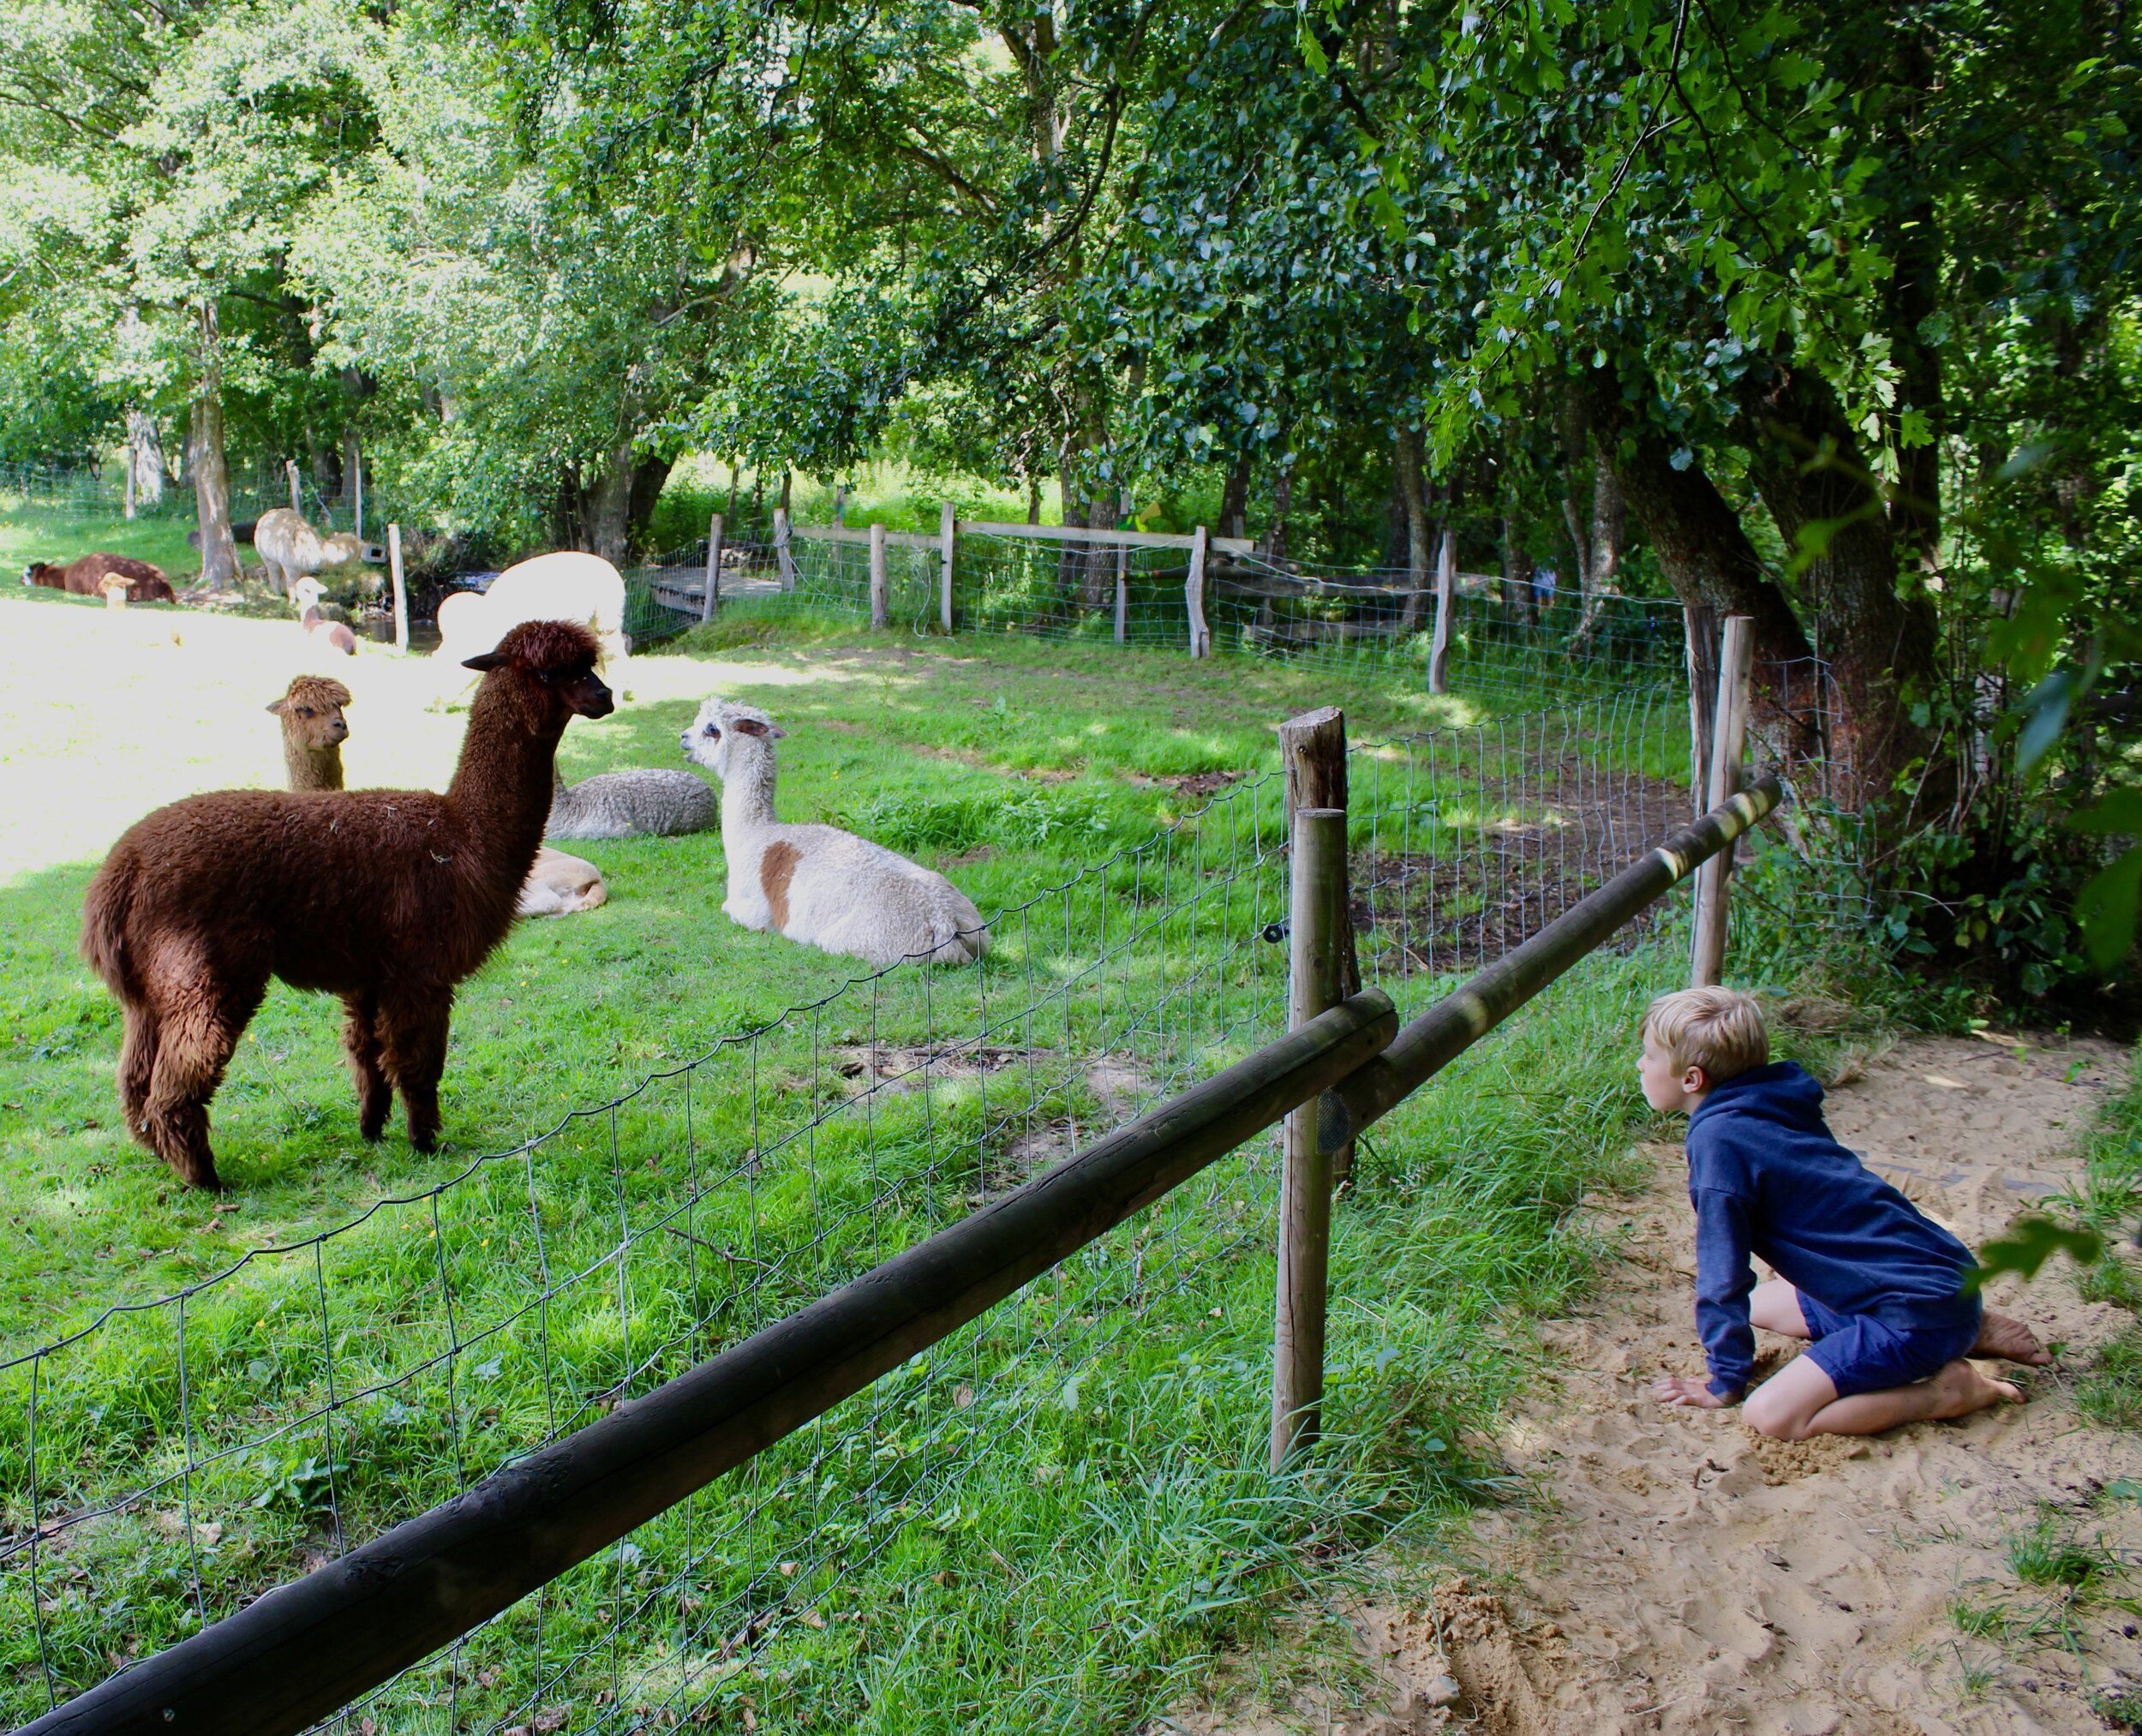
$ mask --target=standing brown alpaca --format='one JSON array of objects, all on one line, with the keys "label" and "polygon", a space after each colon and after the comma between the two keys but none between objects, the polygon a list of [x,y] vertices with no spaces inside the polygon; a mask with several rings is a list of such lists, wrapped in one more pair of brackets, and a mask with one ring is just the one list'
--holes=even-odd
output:
[{"label": "standing brown alpaca", "polygon": [[284,696],[265,708],[281,718],[288,789],[295,792],[341,791],[344,787],[340,749],[350,733],[343,709],[352,703],[352,695],[344,685],[330,678],[301,675],[292,679]]},{"label": "standing brown alpaca", "polygon": [[459,763],[447,791],[221,792],[193,797],[153,812],[122,836],[92,883],[86,901],[81,950],[125,1009],[118,1086],[129,1130],[191,1185],[218,1189],[206,1110],[236,1043],[274,975],[296,988],[336,993],[345,1008],[344,1045],[359,1098],[360,1130],[368,1140],[381,1135],[393,1088],[401,1092],[411,1144],[434,1150],[453,991],[504,938],[544,831],[556,745],[571,715],[601,717],[613,709],[609,689],[593,673],[598,646],[584,627],[547,620],[516,626],[494,651],[468,661],[485,676],[473,703]]}]

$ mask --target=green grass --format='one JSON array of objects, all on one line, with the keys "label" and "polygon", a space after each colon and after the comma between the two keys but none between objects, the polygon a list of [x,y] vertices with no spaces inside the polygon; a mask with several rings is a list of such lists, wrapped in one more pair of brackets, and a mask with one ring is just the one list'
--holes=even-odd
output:
[{"label": "green grass", "polygon": [[[999,925],[990,964],[960,974],[903,971],[855,989],[845,962],[727,923],[718,836],[580,845],[611,882],[603,911],[518,930],[460,997],[439,1157],[359,1141],[329,1005],[278,988],[254,1021],[214,1108],[231,1211],[180,1190],[111,1123],[116,1012],[71,951],[81,889],[104,844],[147,807],[195,788],[278,779],[276,729],[261,711],[304,655],[287,624],[171,616],[24,599],[0,633],[0,959],[7,982],[0,1049],[0,1344],[27,1347],[247,1262],[186,1302],[124,1314],[0,1384],[0,1536],[144,1493],[39,1546],[40,1635],[23,1551],[0,1560],[0,1714],[41,1709],[44,1656],[71,1684],[193,1630],[196,1583],[211,1618],[815,1296],[1170,1089],[1241,1056],[1277,1030],[1283,960],[1256,931],[1283,909],[1274,782],[1180,787],[1176,781],[1273,765],[1272,724],[1318,702],[1344,703],[1357,738],[1463,719],[1463,703],[1280,666],[1021,640],[871,643],[824,627],[727,622],[635,664],[630,704],[565,738],[565,772],[676,763],[675,733],[710,687],[764,704],[783,724],[784,815],[847,817],[949,870],[987,910],[1040,900]],[[1253,1636],[1314,1553],[1437,1520],[1498,1488],[1485,1440],[1529,1367],[1526,1315],[1565,1306],[1595,1256],[1570,1209],[1623,1175],[1642,1114],[1627,1054],[1636,1011],[1679,967],[1672,945],[1598,957],[1371,1138],[1334,1233],[1330,1449],[1277,1482],[1259,1468],[1269,1363],[1273,1142],[1249,1146],[951,1340],[558,1584],[513,1612],[379,1709],[382,1729],[441,1729],[456,1672],[464,1721],[537,1721],[551,1708],[661,1703],[686,1661],[726,1716],[785,1729],[1123,1728],[1218,1646]],[[440,783],[463,721],[423,709],[430,672],[368,650],[350,665],[352,782]],[[1463,790],[1390,808],[1436,848],[1475,853],[1507,815],[1480,757]],[[916,1051],[950,1041],[967,1049],[923,1077]]]},{"label": "green grass", "polygon": [[105,551],[149,560],[164,570],[177,586],[200,572],[200,554],[187,544],[191,516],[141,517],[129,522],[119,513],[83,513],[25,505],[20,498],[0,493],[0,584],[15,586],[26,565],[36,560],[63,565],[85,554]]}]

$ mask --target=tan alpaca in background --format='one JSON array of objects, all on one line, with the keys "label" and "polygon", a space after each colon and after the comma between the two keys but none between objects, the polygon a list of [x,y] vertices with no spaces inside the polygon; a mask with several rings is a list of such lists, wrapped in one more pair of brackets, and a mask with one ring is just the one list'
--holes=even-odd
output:
[{"label": "tan alpaca in background", "polygon": [[822,824],[780,824],[775,817],[775,740],[783,734],[763,711],[709,697],[679,740],[687,757],[713,770],[722,781],[721,832],[727,863],[728,894],[721,907],[738,924],[853,956],[881,967],[913,958],[955,966],[973,962],[984,952],[988,936],[974,904],[943,876],[853,834]]}]

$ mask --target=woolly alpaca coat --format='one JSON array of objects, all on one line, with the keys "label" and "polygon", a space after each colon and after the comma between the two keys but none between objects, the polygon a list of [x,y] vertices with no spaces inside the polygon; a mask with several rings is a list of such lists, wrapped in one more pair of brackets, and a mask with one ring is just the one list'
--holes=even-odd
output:
[{"label": "woolly alpaca coat", "polygon": [[608,690],[594,673],[595,640],[572,624],[542,621],[519,627],[473,665],[485,673],[448,791],[220,792],[189,798],[151,814],[121,837],[91,884],[86,902],[81,951],[124,1007],[126,1028],[117,1082],[129,1128],[192,1185],[220,1187],[208,1138],[207,1104],[270,978],[343,997],[345,1051],[358,1088],[361,1132],[373,1140],[382,1131],[392,1088],[401,1090],[412,1144],[433,1150],[453,991],[506,936],[542,834],[556,745],[570,715],[604,716],[613,709]]}]

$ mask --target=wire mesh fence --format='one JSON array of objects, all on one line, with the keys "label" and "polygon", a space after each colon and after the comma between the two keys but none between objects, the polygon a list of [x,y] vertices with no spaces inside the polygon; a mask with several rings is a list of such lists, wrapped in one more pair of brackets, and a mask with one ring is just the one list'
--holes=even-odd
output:
[{"label": "wire mesh fence", "polygon": [[[257,1250],[225,1272],[0,1363],[0,1713],[25,1719],[426,1508],[855,1276],[1283,1029],[1285,950],[1265,938],[1285,900],[1278,780],[1242,777],[1189,818],[992,917],[988,962],[961,973],[896,967],[737,1033],[530,1140],[314,1239]],[[709,1708],[808,1730],[854,1727],[861,1657],[898,1646],[883,1622],[993,1502],[991,1446],[1013,1431],[1046,1443],[1064,1488],[1019,1497],[1080,1507],[1080,1478],[1127,1474],[1116,1442],[1080,1404],[1080,1384],[1135,1365],[1211,1412],[1152,1476],[1248,1478],[1264,1410],[1256,1356],[1274,1215],[1274,1142],[1263,1139],[836,1411],[350,1709],[344,1727],[374,1730],[640,1729]],[[1358,746],[1354,756],[1354,921],[1369,979],[1414,999],[1558,914],[1687,811],[1685,707],[1635,695],[1586,708]],[[1093,1585],[1091,1630],[1055,1635],[1069,1671],[1108,1668],[1105,1584]],[[936,1691],[989,1694],[942,1659]]]}]

